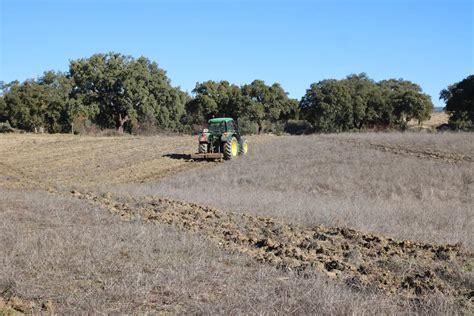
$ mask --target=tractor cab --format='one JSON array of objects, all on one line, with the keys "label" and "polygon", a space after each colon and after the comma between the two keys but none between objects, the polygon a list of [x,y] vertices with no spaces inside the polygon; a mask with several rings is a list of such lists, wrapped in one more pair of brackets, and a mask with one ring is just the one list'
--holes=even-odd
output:
[{"label": "tractor cab", "polygon": [[220,135],[226,133],[236,133],[236,127],[232,118],[213,118],[215,119],[210,119],[208,122],[208,129],[210,133],[216,135]]}]

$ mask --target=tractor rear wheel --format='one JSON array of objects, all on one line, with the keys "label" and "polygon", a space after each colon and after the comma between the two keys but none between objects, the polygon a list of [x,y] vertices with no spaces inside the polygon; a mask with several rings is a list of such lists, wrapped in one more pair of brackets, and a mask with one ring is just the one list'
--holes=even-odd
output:
[{"label": "tractor rear wheel", "polygon": [[236,138],[234,137],[231,138],[231,139],[226,142],[225,143],[223,147],[224,147],[224,159],[229,160],[238,155],[238,142]]},{"label": "tractor rear wheel", "polygon": [[199,147],[198,152],[201,153],[207,153],[208,151],[208,144],[206,143],[199,143]]},{"label": "tractor rear wheel", "polygon": [[247,154],[248,150],[248,144],[246,139],[242,138],[241,138],[239,146],[239,155],[243,155]]}]

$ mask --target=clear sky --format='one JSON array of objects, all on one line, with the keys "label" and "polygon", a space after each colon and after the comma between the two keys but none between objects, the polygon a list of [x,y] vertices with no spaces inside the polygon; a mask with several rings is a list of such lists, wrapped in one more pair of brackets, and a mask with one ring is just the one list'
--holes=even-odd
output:
[{"label": "clear sky", "polygon": [[268,83],[279,82],[292,97],[299,99],[312,82],[330,78],[340,79],[351,73],[366,72],[372,79],[402,78],[416,82],[432,97],[436,106],[444,105],[438,99],[440,90],[474,72],[474,0],[258,0],[120,0],[116,1],[108,0],[0,0],[1,22],[0,80],[8,81],[39,77],[45,70],[67,71],[69,60],[89,56],[94,53],[114,51],[138,57],[143,55],[156,62],[167,71],[174,85],[190,93],[197,82],[208,80],[226,80],[238,84],[250,83],[253,79],[262,79]]}]

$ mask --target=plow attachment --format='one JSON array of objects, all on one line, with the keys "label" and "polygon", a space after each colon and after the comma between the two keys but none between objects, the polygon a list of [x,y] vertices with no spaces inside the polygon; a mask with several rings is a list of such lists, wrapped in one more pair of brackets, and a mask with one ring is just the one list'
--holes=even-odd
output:
[{"label": "plow attachment", "polygon": [[222,160],[224,157],[225,156],[221,153],[194,153],[196,154],[191,154],[191,159],[196,160]]}]

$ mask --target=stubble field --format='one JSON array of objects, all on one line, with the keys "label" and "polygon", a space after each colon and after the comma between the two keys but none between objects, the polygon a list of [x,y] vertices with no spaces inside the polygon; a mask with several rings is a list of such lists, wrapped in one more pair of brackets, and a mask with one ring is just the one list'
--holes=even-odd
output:
[{"label": "stubble field", "polygon": [[0,135],[0,245],[0,311],[34,312],[49,311],[64,313],[80,312],[251,313],[358,313],[371,314],[404,312],[439,313],[472,312],[473,288],[473,242],[474,140],[472,134],[441,134],[387,133],[300,136],[262,136],[250,138],[251,149],[248,156],[224,163],[192,162],[186,158],[196,148],[196,138],[187,136],[125,137],[88,137],[40,135]]}]

